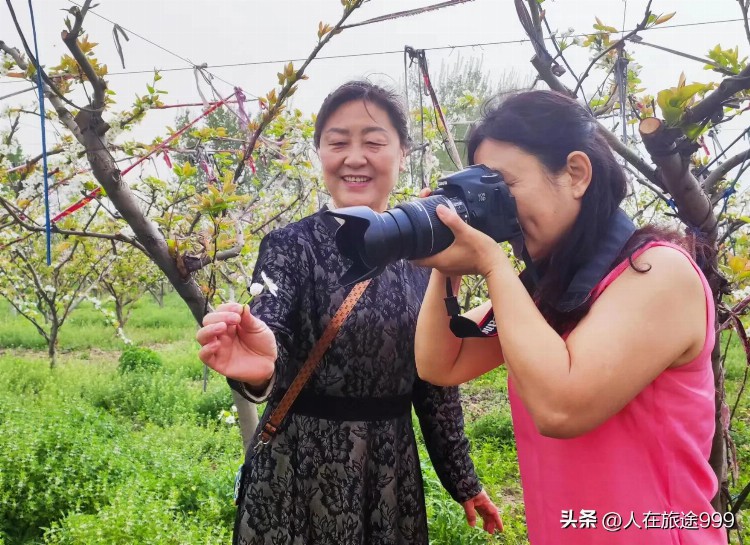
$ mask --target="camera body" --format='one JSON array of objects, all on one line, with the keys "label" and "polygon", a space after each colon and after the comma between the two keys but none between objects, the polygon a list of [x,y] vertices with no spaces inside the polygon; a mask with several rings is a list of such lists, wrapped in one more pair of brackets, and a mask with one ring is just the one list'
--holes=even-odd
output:
[{"label": "camera body", "polygon": [[483,165],[473,165],[443,178],[438,183],[438,189],[428,197],[400,204],[380,214],[365,206],[356,206],[327,211],[328,214],[345,220],[336,233],[336,243],[341,254],[352,260],[353,264],[340,279],[342,286],[378,276],[388,264],[401,259],[419,259],[434,255],[447,248],[454,240],[453,232],[437,218],[436,209],[440,203],[454,209],[465,222],[499,242],[510,240],[523,235],[518,221],[515,201],[503,179],[501,174]]},{"label": "camera body", "polygon": [[431,196],[445,196],[451,203],[453,208],[465,222],[499,242],[506,241],[521,235],[521,230],[518,222],[515,202],[501,174],[483,165],[472,165],[463,170],[438,180],[438,189]]}]

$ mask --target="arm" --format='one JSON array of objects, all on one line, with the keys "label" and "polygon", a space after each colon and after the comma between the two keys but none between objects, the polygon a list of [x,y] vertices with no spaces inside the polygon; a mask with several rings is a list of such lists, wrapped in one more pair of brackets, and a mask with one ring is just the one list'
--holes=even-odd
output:
[{"label": "arm", "polygon": [[[491,238],[464,223],[455,213],[442,206],[437,207],[438,216],[452,231],[456,238],[450,248],[422,262],[449,274],[482,274],[486,278],[498,329],[498,337],[509,374],[520,397],[543,435],[562,438],[581,435],[597,427],[620,410],[663,371],[690,361],[699,353],[706,339],[706,297],[700,278],[687,258],[676,250],[664,247],[651,248],[636,258],[636,267],[650,269],[642,274],[628,267],[598,298],[587,314],[565,340],[548,325],[517,276],[505,254]],[[471,367],[481,364],[467,360],[464,365]]]},{"label": "arm", "polygon": [[[433,269],[418,318],[415,341],[415,356],[419,377],[433,384],[445,386],[461,384],[489,371],[503,363],[503,354],[497,338],[471,338],[461,339],[454,336],[449,327],[450,319],[446,312],[444,301],[446,276]],[[477,322],[483,318],[491,307],[491,303],[487,302],[469,311],[465,316]],[[454,293],[460,285],[460,276],[452,278]]]},{"label": "arm", "polygon": [[461,503],[477,495],[482,489],[469,456],[470,444],[464,433],[464,420],[457,387],[438,387],[416,379],[413,392],[413,402],[428,452],[436,472],[443,486],[455,501]]},{"label": "arm", "polygon": [[472,461],[469,455],[470,444],[464,433],[463,415],[457,387],[437,387],[417,379],[414,386],[413,401],[430,458],[442,484],[454,500],[462,504],[469,525],[473,527],[476,523],[476,512],[482,517],[484,530],[491,534],[496,530],[502,531],[503,526],[498,509],[481,486],[476,475]]},{"label": "arm", "polygon": [[562,438],[581,435],[597,427],[619,411],[662,372],[671,366],[687,363],[699,353],[705,340],[706,317],[705,294],[699,277],[688,260],[674,249],[656,247],[644,252],[635,262],[640,269],[652,267],[646,274],[628,268],[601,295],[584,318],[565,340],[548,325],[501,252],[495,255],[494,263],[486,275],[507,367],[520,397],[543,435]]},{"label": "arm", "polygon": [[228,378],[229,385],[250,401],[257,403],[263,402],[272,394],[277,382],[277,377],[282,376],[295,340],[295,332],[298,328],[298,319],[303,283],[309,270],[309,262],[305,248],[296,233],[287,229],[270,232],[261,242],[252,280],[253,283],[265,284],[262,272],[278,287],[275,295],[267,286],[261,294],[255,296],[249,306],[250,314],[264,322],[273,333],[276,345],[276,354],[271,377],[259,383],[249,383]]}]

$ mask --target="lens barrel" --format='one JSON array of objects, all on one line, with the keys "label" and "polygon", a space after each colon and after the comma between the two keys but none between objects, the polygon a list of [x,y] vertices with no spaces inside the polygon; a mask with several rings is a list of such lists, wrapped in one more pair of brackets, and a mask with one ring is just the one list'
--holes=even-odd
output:
[{"label": "lens barrel", "polygon": [[341,284],[346,285],[374,277],[382,272],[386,265],[402,259],[418,259],[433,255],[450,246],[454,239],[452,232],[437,218],[436,209],[439,204],[443,204],[456,211],[466,221],[468,216],[464,202],[442,195],[434,195],[429,197],[401,204],[382,213],[378,213],[365,206],[356,206],[328,211],[327,214],[346,220],[336,233],[336,243],[339,251],[354,263],[341,279]]}]

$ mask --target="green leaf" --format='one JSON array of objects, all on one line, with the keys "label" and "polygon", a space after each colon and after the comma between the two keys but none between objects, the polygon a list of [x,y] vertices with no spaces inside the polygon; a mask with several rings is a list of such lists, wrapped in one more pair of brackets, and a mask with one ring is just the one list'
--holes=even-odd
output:
[{"label": "green leaf", "polygon": [[662,15],[657,18],[654,22],[655,26],[666,22],[670,20],[677,13],[675,12],[670,12],[672,13]]}]

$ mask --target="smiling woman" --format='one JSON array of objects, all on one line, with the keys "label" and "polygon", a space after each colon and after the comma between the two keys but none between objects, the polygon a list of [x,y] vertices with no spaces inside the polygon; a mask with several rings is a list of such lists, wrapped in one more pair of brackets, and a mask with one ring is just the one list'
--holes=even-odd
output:
[{"label": "smiling woman", "polygon": [[[291,407],[273,439],[264,447],[250,446],[240,481],[234,543],[303,545],[325,543],[402,545],[427,545],[427,519],[420,466],[412,424],[411,407],[416,411],[430,457],[445,489],[464,507],[468,522],[473,525],[478,511],[489,533],[501,527],[498,512],[476,477],[463,427],[463,418],[457,388],[432,386],[418,378],[414,358],[414,335],[418,310],[427,285],[428,271],[402,260],[387,267],[383,273],[371,281],[329,347],[322,362]],[[334,236],[340,224],[324,210],[269,234],[261,244],[253,282],[270,279],[279,287],[275,295],[266,291],[255,296],[249,308],[229,302],[208,315],[198,336],[201,360],[229,378],[232,386],[252,401],[269,401],[259,429],[264,428],[316,343],[352,288],[341,286],[338,280],[350,263],[337,252]],[[367,82],[351,82],[335,90],[323,103],[316,121],[315,144],[319,151],[325,183],[335,207],[362,205],[384,212],[403,163],[408,140],[406,118],[397,95]]]},{"label": "smiling woman", "polygon": [[381,213],[387,208],[389,195],[398,179],[398,172],[403,169],[408,138],[405,130],[395,127],[406,127],[406,121],[402,110],[387,105],[377,93],[371,93],[371,97],[352,99],[360,90],[353,85],[350,89],[344,86],[343,91],[325,105],[316,119],[315,141],[322,164],[324,181],[336,208],[358,205],[367,206]]}]

